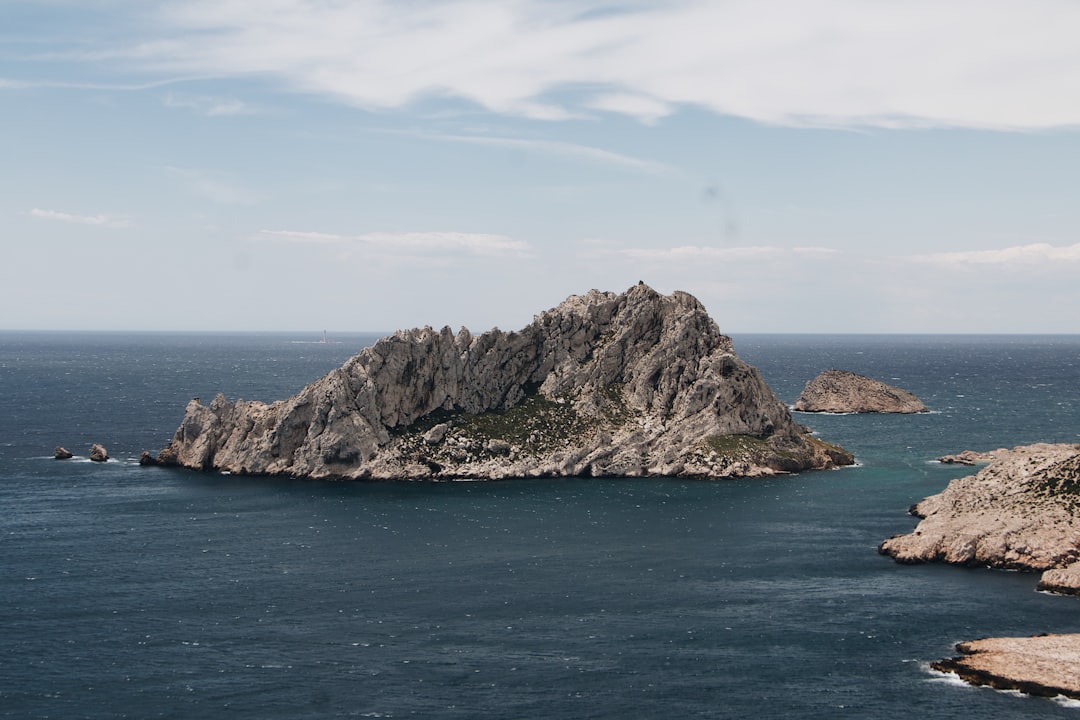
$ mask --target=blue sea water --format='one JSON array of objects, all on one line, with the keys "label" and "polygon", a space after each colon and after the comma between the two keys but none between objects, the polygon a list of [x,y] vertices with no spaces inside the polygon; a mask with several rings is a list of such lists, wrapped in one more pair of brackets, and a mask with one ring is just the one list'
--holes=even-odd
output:
[{"label": "blue sea water", "polygon": [[[508,718],[832,718],[1079,717],[1080,708],[1064,703],[969,687],[929,671],[928,662],[952,654],[955,641],[987,636],[1080,631],[1080,599],[1037,594],[1033,575],[938,566],[900,566],[875,552],[880,540],[913,527],[907,507],[968,471],[931,462],[941,453],[1044,441],[1080,442],[1080,338],[1076,336],[735,336],[736,348],[789,404],[817,371],[836,366],[882,379],[917,393],[935,412],[916,416],[796,416],[825,437],[855,452],[859,467],[766,480],[706,481],[573,479],[441,484],[332,483],[255,479],[137,466],[138,452],[164,447],[191,396],[272,400],[290,395],[375,339],[358,334],[331,345],[285,335],[6,333],[0,339],[0,716],[14,718],[312,718],[339,717]],[[85,460],[91,442],[104,443],[115,459],[101,465]],[[51,459],[58,443],[78,454],[71,462]]]}]

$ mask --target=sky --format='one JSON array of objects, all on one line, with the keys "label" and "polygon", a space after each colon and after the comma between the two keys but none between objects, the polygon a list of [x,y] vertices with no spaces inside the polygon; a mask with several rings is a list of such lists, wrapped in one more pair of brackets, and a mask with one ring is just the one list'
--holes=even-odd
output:
[{"label": "sky", "polygon": [[0,329],[376,332],[419,326],[518,329],[568,296],[596,289],[620,292],[642,280],[660,292],[687,291],[701,300],[724,333],[1080,333],[1080,3],[1070,0],[272,0],[3,0],[0,4]]}]

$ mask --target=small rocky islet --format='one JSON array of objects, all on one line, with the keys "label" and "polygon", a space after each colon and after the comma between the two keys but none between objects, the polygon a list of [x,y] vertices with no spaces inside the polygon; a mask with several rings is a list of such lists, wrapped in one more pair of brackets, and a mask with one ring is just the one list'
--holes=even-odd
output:
[{"label": "small rocky islet", "polygon": [[925,413],[930,410],[912,393],[875,379],[844,370],[830,369],[820,373],[807,383],[794,405],[794,410],[802,412],[851,414],[874,413],[891,413],[904,414]]}]

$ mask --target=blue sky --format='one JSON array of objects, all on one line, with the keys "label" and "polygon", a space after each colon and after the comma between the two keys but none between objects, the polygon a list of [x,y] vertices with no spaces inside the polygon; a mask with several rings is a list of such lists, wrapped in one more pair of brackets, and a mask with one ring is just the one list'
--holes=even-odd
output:
[{"label": "blue sky", "polygon": [[1080,42],[1080,6],[1071,1],[652,1],[198,0],[6,0],[0,6],[0,205],[5,274],[0,289],[0,328],[70,329],[380,331],[421,325],[518,329],[536,313],[589,288],[620,291],[642,279],[663,293],[682,289],[699,297],[725,332],[1080,332]]}]

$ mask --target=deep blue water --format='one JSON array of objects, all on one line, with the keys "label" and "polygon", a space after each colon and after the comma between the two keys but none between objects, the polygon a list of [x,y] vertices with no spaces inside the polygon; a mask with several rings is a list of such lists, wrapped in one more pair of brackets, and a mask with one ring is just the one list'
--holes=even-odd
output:
[{"label": "deep blue water", "polygon": [[[263,718],[390,717],[461,718],[833,718],[1078,717],[1075,707],[957,684],[927,670],[959,640],[991,635],[1080,632],[1080,600],[1036,593],[1033,575],[937,566],[899,566],[875,552],[880,540],[914,526],[905,509],[967,471],[930,462],[941,453],[1042,441],[1080,441],[1080,337],[735,336],[736,348],[789,404],[815,373],[832,366],[871,375],[916,392],[935,412],[919,416],[797,416],[801,421],[856,453],[860,467],[764,481],[549,480],[448,484],[289,483],[137,466],[138,452],[164,447],[192,395],[279,399],[340,364],[372,337],[354,336],[337,345],[301,344],[284,335],[0,333],[0,717]],[[92,441],[104,443],[116,459],[103,465],[83,460]],[[63,462],[50,459],[57,443],[83,457]]]}]

